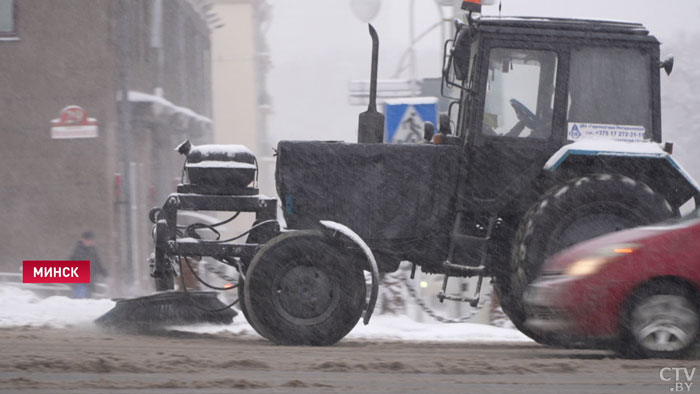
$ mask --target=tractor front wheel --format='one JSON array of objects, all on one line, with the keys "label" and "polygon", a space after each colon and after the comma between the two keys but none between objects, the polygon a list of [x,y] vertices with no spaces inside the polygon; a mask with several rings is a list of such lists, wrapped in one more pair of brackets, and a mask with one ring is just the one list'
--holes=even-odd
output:
[{"label": "tractor front wheel", "polygon": [[525,328],[523,324],[527,316],[526,308],[523,303],[523,295],[526,288],[539,274],[543,264],[548,257],[565,248],[600,235],[624,229],[656,222],[672,217],[675,213],[663,196],[651,189],[648,185],[625,176],[606,174],[595,174],[574,179],[550,190],[528,212],[523,218],[515,236],[509,268],[496,275],[496,288],[502,303],[503,309],[517,328],[540,343],[562,345],[561,341],[549,336],[535,333]]},{"label": "tractor front wheel", "polygon": [[[250,323],[251,319],[249,316],[247,309],[245,305],[245,292],[244,290],[245,286],[245,282],[243,279],[239,279],[237,291],[238,297],[238,306],[240,310],[243,314],[246,320]],[[251,325],[256,332],[263,337],[269,340],[265,333],[258,330],[255,325],[251,324]]]},{"label": "tractor front wheel", "polygon": [[243,301],[249,322],[261,335],[278,344],[287,345],[332,345],[342,339],[356,324],[362,313],[365,301],[365,280],[361,268],[351,260],[340,246],[336,245],[320,231],[295,231],[278,236],[266,244],[253,259],[248,270],[244,286]]}]

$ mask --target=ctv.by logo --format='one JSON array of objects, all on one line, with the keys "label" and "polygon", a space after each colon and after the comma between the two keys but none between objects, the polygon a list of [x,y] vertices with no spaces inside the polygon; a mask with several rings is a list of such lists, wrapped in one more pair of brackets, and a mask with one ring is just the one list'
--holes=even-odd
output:
[{"label": "ctv.by logo", "polygon": [[675,377],[675,381],[669,389],[672,392],[689,392],[693,383],[692,381],[697,368],[690,369],[683,367],[666,367],[660,369],[659,374],[660,379],[665,382],[671,382]]}]

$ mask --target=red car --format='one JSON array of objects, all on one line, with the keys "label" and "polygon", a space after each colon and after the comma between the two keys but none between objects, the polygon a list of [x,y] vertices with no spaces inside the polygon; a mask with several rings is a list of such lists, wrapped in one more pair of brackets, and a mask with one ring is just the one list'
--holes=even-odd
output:
[{"label": "red car", "polygon": [[524,297],[529,316],[525,323],[526,327],[541,336],[548,336],[560,343],[565,338],[605,343],[624,354],[635,357],[679,357],[690,351],[696,344],[700,325],[700,208],[685,217],[653,226],[636,228],[605,235],[576,245],[560,252],[547,261],[539,278],[531,284]]}]

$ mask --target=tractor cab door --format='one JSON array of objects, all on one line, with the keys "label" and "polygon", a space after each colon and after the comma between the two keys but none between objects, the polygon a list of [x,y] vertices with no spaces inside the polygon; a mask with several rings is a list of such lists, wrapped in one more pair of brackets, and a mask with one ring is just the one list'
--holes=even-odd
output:
[{"label": "tractor cab door", "polygon": [[475,90],[482,93],[472,104],[468,144],[470,169],[466,198],[479,208],[491,202],[498,203],[517,197],[541,171],[546,161],[561,145],[565,119],[554,109],[565,107],[564,96],[557,87],[562,84],[562,68],[560,51],[551,45],[539,47],[531,43],[524,43],[520,47],[512,41],[504,42],[491,42],[482,48],[481,61],[478,66]]}]

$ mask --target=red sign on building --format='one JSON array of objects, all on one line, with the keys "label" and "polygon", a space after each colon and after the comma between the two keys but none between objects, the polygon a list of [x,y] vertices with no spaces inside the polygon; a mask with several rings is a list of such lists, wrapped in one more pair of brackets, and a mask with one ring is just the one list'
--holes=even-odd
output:
[{"label": "red sign on building", "polygon": [[89,138],[96,138],[98,135],[98,127],[96,119],[88,117],[87,113],[82,107],[75,105],[65,107],[61,110],[59,118],[51,120],[51,138],[56,139]]}]

